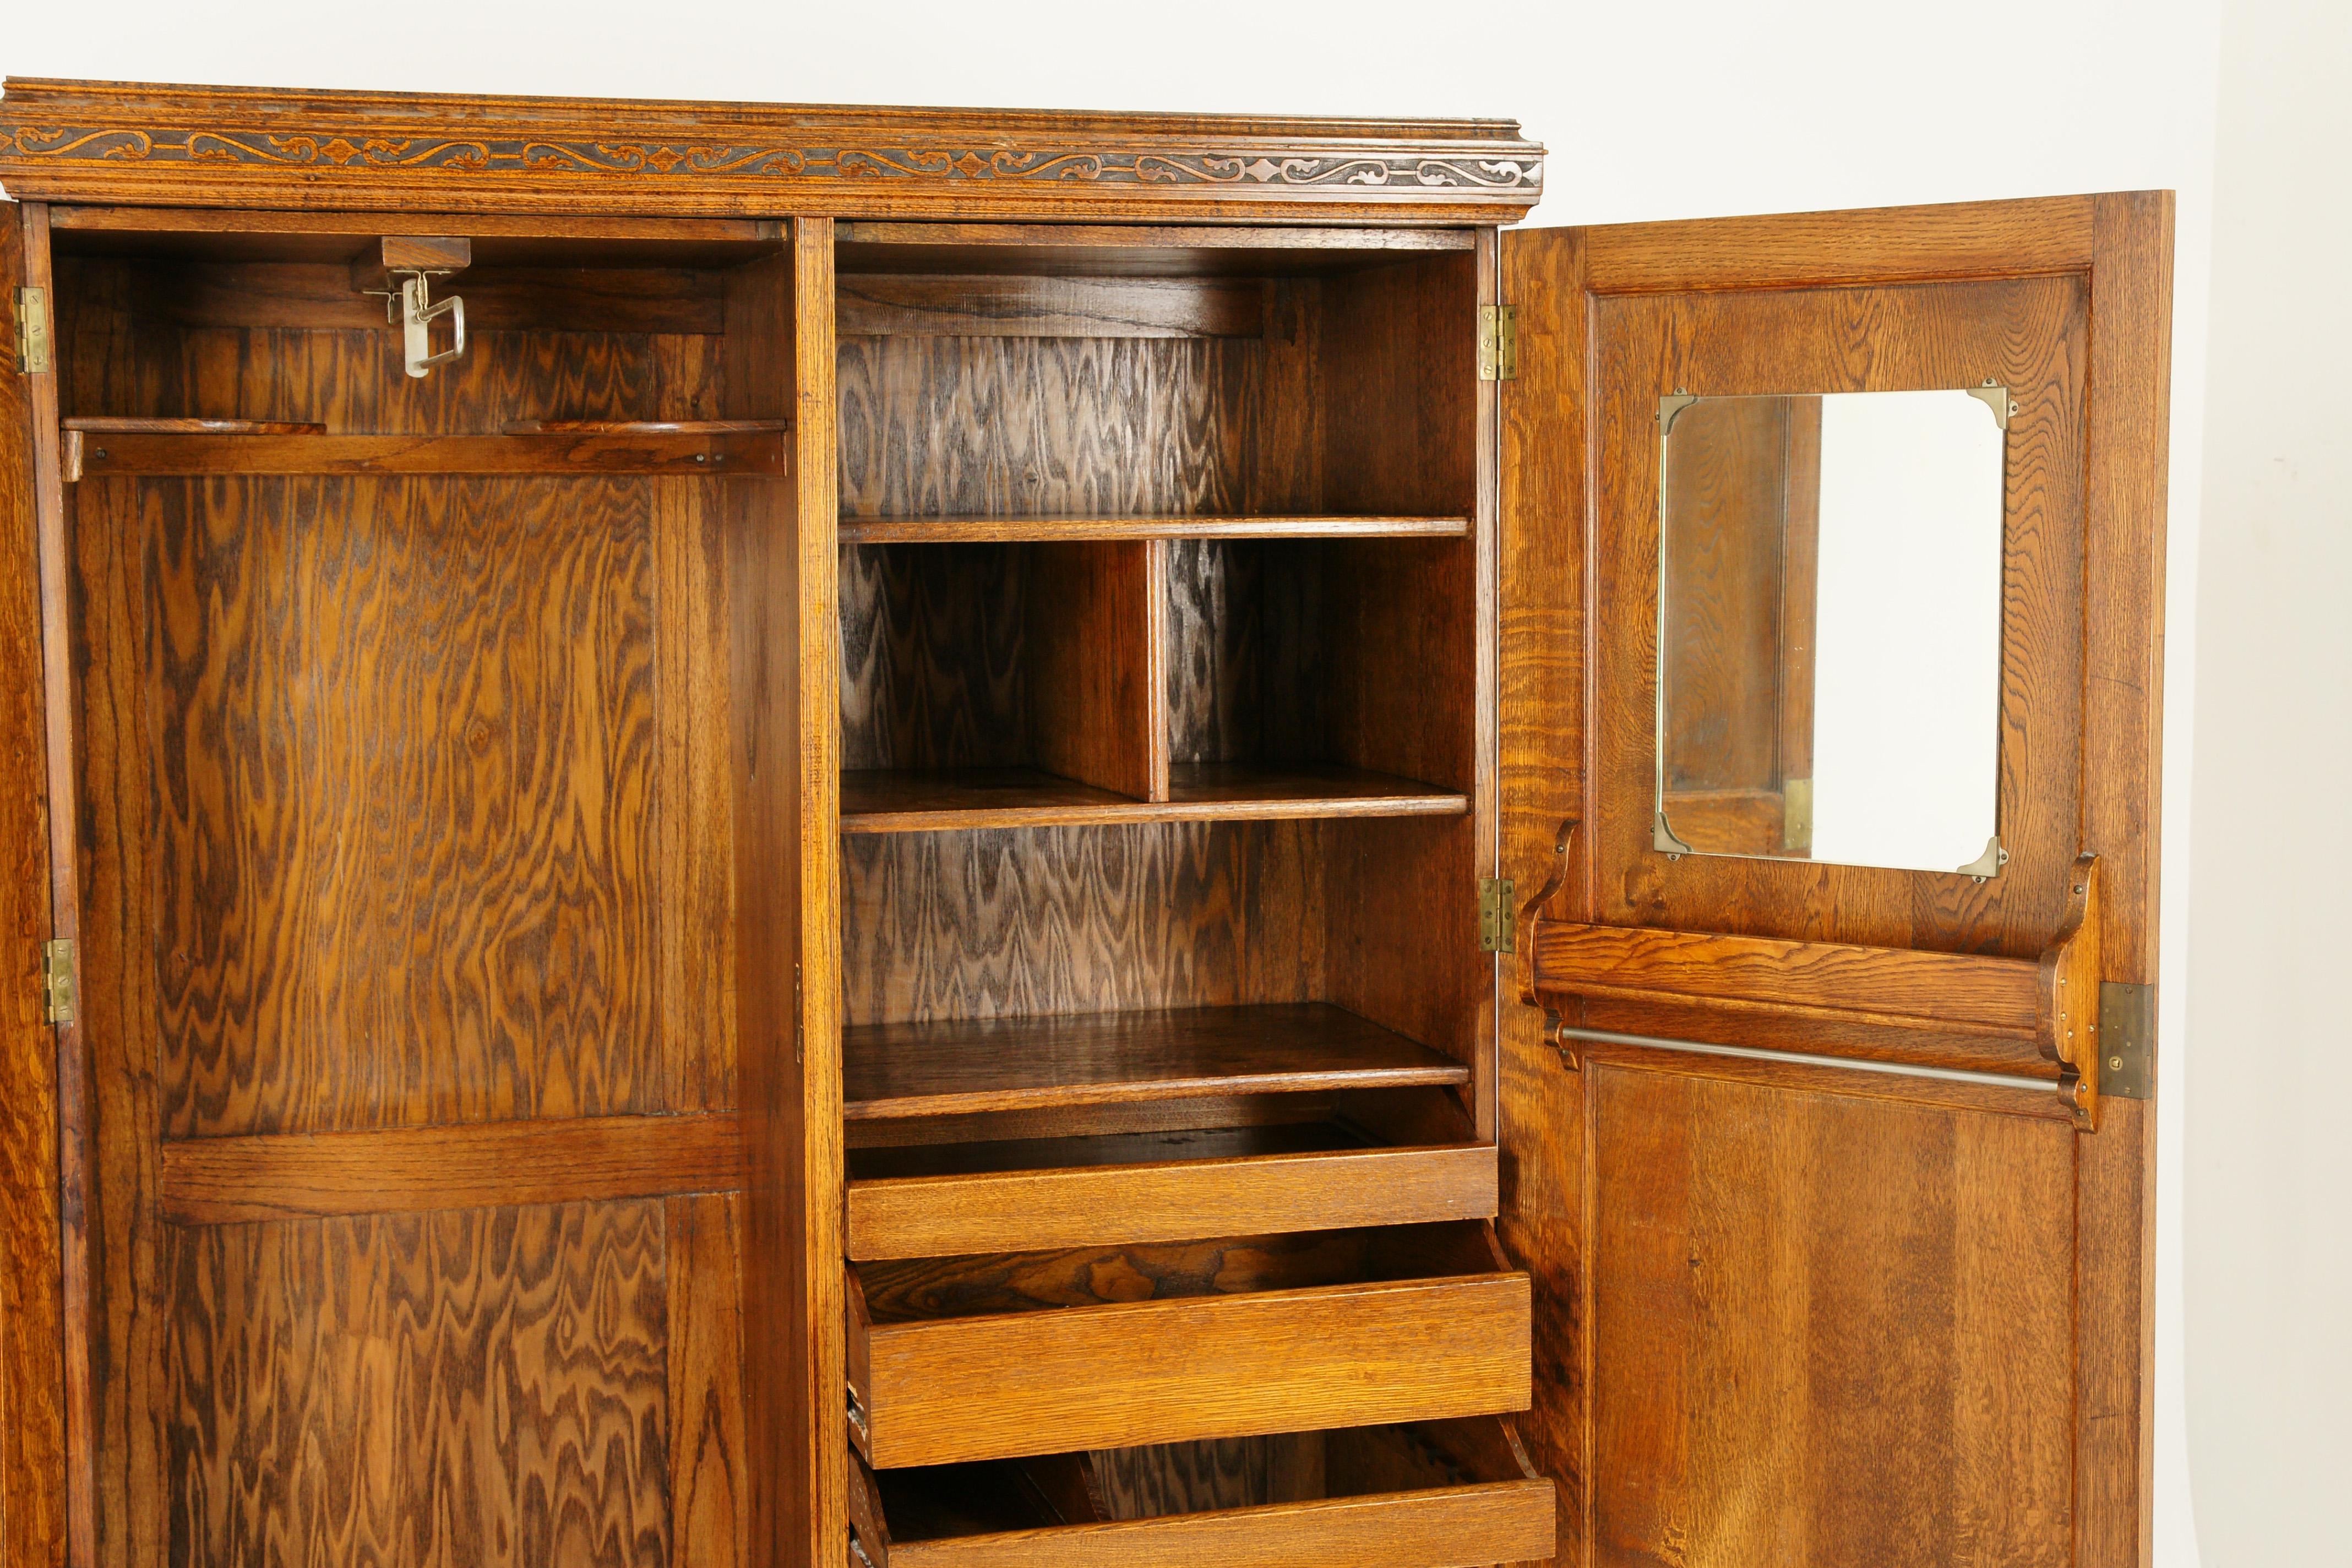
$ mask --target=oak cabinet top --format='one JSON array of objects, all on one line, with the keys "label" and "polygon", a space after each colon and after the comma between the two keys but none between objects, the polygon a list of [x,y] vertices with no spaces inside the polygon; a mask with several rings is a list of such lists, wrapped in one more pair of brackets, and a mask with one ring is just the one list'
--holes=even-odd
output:
[{"label": "oak cabinet top", "polygon": [[800,105],[260,89],[8,78],[0,95],[0,187],[16,199],[105,203],[687,215],[1258,219],[1299,222],[1509,223],[1539,196],[1544,153],[1509,121],[1328,119]]}]

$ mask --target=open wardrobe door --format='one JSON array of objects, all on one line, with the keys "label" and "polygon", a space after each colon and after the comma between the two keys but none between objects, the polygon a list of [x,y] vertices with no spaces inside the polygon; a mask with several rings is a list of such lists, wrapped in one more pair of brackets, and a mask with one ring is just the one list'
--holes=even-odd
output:
[{"label": "open wardrobe door", "polygon": [[2148,1560],[2153,1038],[2171,199],[2162,193],[1506,235],[1502,457],[1501,874],[1514,884],[1501,1070],[1502,1240],[1535,1280],[1536,1405],[1520,1427],[1538,1465],[1559,1479],[1562,1564],[2139,1564]]},{"label": "open wardrobe door", "polygon": [[6,932],[8,984],[0,989],[0,1562],[16,1565],[57,1562],[64,1555],[67,1423],[60,1346],[62,1294],[81,1285],[79,1278],[62,1280],[58,1168],[59,1033],[73,1030],[71,995],[52,991],[48,982],[54,939],[68,932],[52,923],[53,897],[42,683],[43,647],[41,518],[54,510],[57,480],[47,446],[56,420],[45,209],[0,206],[0,295],[9,317],[0,383],[0,668],[17,678],[0,680],[0,840],[8,857],[0,873],[0,931]]}]

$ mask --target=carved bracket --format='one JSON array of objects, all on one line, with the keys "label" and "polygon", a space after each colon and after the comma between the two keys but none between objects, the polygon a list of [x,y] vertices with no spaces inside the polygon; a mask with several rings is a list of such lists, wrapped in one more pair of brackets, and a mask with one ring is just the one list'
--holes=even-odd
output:
[{"label": "carved bracket", "polygon": [[2096,855],[2084,855],[2074,863],[2066,916],[2037,964],[2040,988],[2038,1030],[2044,1057],[2061,1065],[2060,1092],[2073,1107],[2079,1128],[2095,1130],[2098,1117],[2101,1072],[2100,1048],[2102,943],[2099,893],[2100,868]]}]

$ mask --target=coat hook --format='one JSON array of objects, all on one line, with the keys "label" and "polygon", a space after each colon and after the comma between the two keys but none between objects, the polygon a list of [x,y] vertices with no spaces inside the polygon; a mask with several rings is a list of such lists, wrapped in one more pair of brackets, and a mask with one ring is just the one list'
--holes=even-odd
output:
[{"label": "coat hook", "polygon": [[[424,378],[432,367],[458,358],[465,353],[467,338],[463,300],[455,294],[435,302],[430,296],[430,280],[436,274],[420,271],[399,274],[398,293],[387,296],[387,321],[399,323],[403,330],[404,371],[412,378]],[[452,346],[437,353],[431,351],[431,323],[446,315],[452,326]]]}]

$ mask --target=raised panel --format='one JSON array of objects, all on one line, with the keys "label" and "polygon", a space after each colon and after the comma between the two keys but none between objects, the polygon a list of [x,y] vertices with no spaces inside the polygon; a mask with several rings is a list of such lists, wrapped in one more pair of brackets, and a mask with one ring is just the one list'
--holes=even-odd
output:
[{"label": "raised panel", "polygon": [[165,1465],[170,1559],[213,1564],[366,1561],[413,1568],[599,1563],[624,1568],[669,1568],[666,1247],[660,1204],[626,1204],[163,1231],[167,1279],[162,1394],[156,1413]]},{"label": "raised panel", "polygon": [[1653,1564],[1658,1541],[1678,1540],[1693,1563],[1853,1563],[1959,1568],[2073,1562],[2074,1131],[2060,1121],[1887,1102],[1865,1093],[1822,1093],[1592,1062],[1588,1093],[1590,1278],[1583,1363],[1592,1379],[1591,1563]]}]

